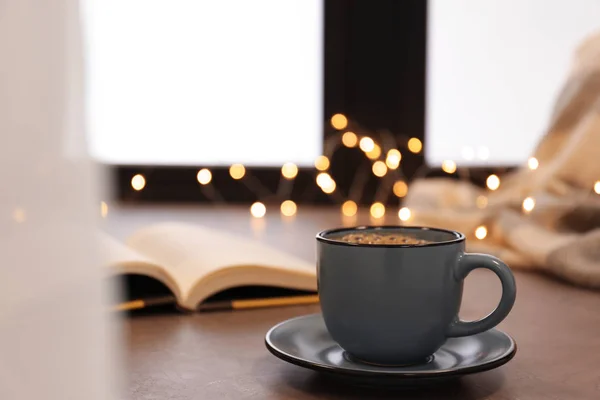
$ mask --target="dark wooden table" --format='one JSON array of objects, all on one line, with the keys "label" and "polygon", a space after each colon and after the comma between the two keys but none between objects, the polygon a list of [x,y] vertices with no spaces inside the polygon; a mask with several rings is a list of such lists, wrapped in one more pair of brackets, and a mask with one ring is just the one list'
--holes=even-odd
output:
[{"label": "dark wooden table", "polygon": [[[512,314],[498,327],[514,337],[518,345],[518,352],[512,361],[498,369],[431,386],[384,389],[357,387],[284,362],[272,356],[264,347],[264,335],[271,326],[285,319],[319,311],[318,306],[310,306],[187,315],[174,312],[129,317],[124,320],[126,365],[128,369],[128,394],[132,400],[169,399],[241,400],[246,399],[414,399],[517,399],[521,400],[582,399],[600,399],[600,293],[579,289],[539,274],[515,271],[519,292]],[[183,207],[155,208],[120,208],[109,210],[106,229],[119,237],[124,237],[137,228],[153,222],[174,220],[205,224],[254,237],[314,261],[314,234],[322,229],[343,224],[337,210],[301,208],[294,220],[284,220],[274,211],[261,221],[251,220],[247,208],[205,208]],[[500,286],[495,277],[486,271],[476,271],[467,278],[461,316],[468,319],[483,316],[495,306],[500,294]],[[369,223],[368,218],[361,217],[357,223]]]}]

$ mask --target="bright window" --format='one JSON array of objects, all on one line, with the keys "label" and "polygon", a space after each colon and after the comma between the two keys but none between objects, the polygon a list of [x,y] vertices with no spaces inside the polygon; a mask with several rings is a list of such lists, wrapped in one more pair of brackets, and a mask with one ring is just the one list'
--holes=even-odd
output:
[{"label": "bright window", "polygon": [[600,2],[596,0],[551,1],[545,0],[429,0],[428,15],[426,159],[429,164],[439,165],[446,159],[455,160],[459,165],[508,165],[525,162],[546,130],[554,102],[566,78],[574,51],[584,38],[600,28]]},{"label": "bright window", "polygon": [[100,161],[117,164],[185,165],[196,164],[226,165],[236,162],[252,165],[276,166],[288,161],[307,166],[321,153],[323,126],[322,104],[323,24],[322,0],[84,0],[83,19],[86,32],[88,92],[88,133],[91,152]]}]

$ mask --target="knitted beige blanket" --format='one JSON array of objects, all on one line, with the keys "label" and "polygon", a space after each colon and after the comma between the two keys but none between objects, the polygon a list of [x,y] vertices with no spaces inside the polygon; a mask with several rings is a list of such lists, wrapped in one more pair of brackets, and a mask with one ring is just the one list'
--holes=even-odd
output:
[{"label": "knitted beige blanket", "polygon": [[[539,162],[539,167],[532,171],[526,166],[500,177],[500,187],[494,191],[481,189],[468,183],[443,178],[417,180],[411,186],[404,203],[412,212],[410,224],[441,227],[458,230],[467,235],[467,250],[473,252],[483,252],[495,255],[513,267],[542,270],[575,284],[600,289],[600,196],[594,192],[594,183],[600,180],[600,33],[584,41],[575,53],[570,74],[558,97],[548,125],[547,132],[538,145],[533,155]],[[536,203],[529,213],[523,209],[523,200],[530,196]],[[476,229],[482,226],[487,229],[487,236],[480,240],[475,235]],[[484,229],[480,228],[478,236],[483,236]]]}]

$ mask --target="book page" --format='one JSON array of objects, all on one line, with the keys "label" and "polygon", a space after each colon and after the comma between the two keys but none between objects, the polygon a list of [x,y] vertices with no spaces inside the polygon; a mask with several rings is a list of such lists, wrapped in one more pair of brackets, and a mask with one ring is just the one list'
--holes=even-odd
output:
[{"label": "book page", "polygon": [[103,232],[99,232],[98,239],[102,253],[101,255],[102,263],[108,267],[108,276],[131,274],[145,275],[158,280],[170,289],[179,300],[181,291],[174,278],[163,264],[141,254]]},{"label": "book page", "polygon": [[133,249],[166,267],[177,282],[183,297],[189,296],[192,289],[201,278],[217,270],[237,266],[265,267],[269,269],[276,269],[292,275],[315,278],[316,274],[315,264],[309,262],[253,240],[221,231],[198,226],[179,223],[162,223],[142,229],[129,238],[127,243]]}]

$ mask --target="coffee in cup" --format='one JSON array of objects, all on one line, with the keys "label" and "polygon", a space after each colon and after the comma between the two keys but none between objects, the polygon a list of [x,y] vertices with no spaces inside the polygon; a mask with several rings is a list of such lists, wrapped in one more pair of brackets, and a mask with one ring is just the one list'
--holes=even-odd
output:
[{"label": "coffee in cup", "polygon": [[[465,253],[465,236],[458,232],[440,229],[417,227],[383,226],[334,229],[317,234],[319,296],[325,324],[332,338],[354,359],[378,365],[405,365],[426,362],[443,344],[448,338],[472,335],[491,329],[502,321],[512,309],[516,295],[515,280],[508,266],[500,260],[490,255]],[[469,322],[461,321],[458,316],[462,295],[464,278],[473,270],[479,268],[490,269],[502,282],[502,294],[498,307],[489,315],[481,320]]]}]

